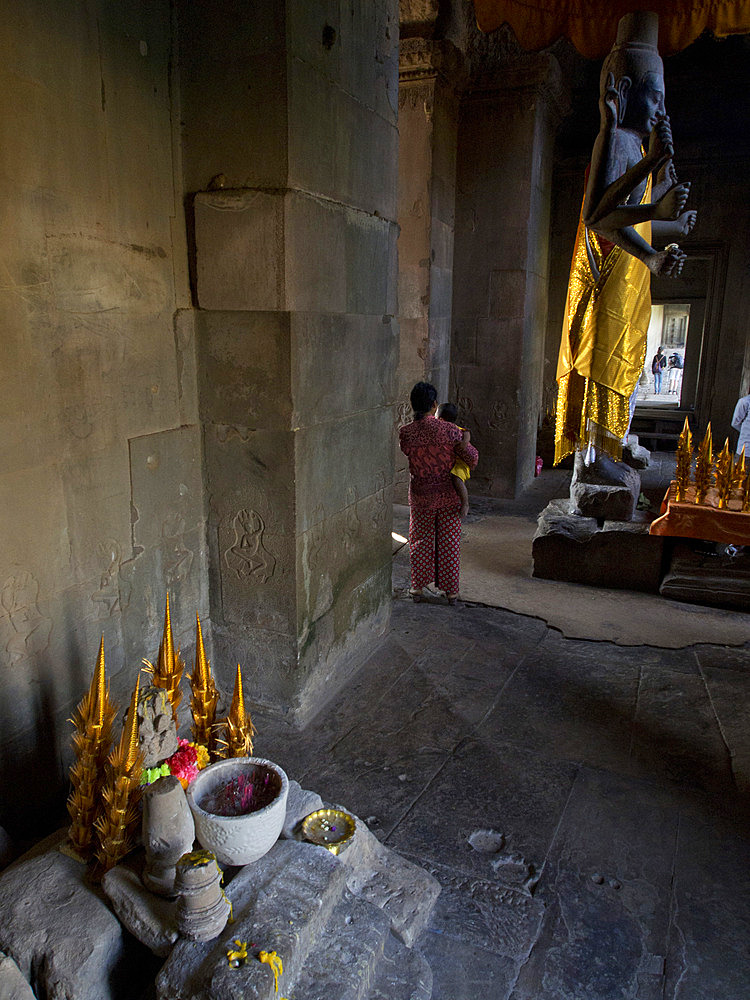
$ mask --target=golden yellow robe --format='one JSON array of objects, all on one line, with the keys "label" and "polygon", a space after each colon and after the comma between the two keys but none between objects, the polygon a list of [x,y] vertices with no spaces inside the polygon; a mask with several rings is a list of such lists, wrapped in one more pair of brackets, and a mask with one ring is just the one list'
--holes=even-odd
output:
[{"label": "golden yellow robe", "polygon": [[[572,452],[590,444],[618,460],[621,456],[621,442],[628,429],[630,400],[643,370],[651,308],[650,273],[645,264],[619,247],[607,243],[585,228],[582,205],[569,281],[557,371],[558,391],[555,439],[555,465]],[[647,242],[651,242],[651,223],[647,222],[633,227]],[[592,272],[586,248],[586,238],[600,274],[597,281]],[[650,176],[641,203],[650,201],[651,181]]]}]

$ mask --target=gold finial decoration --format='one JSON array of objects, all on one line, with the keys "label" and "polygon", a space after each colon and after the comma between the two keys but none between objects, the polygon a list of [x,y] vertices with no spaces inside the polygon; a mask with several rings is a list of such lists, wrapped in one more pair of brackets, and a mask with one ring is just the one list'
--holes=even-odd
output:
[{"label": "gold finial decoration", "polygon": [[696,504],[703,504],[712,482],[713,459],[712,450],[711,424],[709,423],[704,437],[698,449],[695,468],[695,485],[696,491],[695,500]]},{"label": "gold finial decoration", "polygon": [[745,455],[745,446],[743,445],[742,451],[739,456],[734,462],[732,475],[733,475],[732,489],[738,491],[742,497],[743,485],[747,472],[747,463]]},{"label": "gold finial decoration", "polygon": [[716,485],[718,497],[718,507],[722,509],[726,508],[735,482],[735,473],[733,457],[729,445],[729,441],[727,437],[724,446],[716,462]]},{"label": "gold finial decoration", "polygon": [[[741,485],[742,491],[742,511],[746,512],[750,511],[750,463],[745,462],[745,473]],[[743,448],[743,461],[744,459],[744,446]]]},{"label": "gold finial decoration", "polygon": [[180,685],[185,664],[180,655],[180,650],[175,651],[171,620],[169,597],[167,592],[163,636],[155,665],[146,659],[142,660],[153,677],[153,684],[166,690],[171,704],[173,717],[175,724],[179,725],[177,709],[182,699]]},{"label": "gold finial decoration", "polygon": [[245,710],[241,670],[240,664],[238,664],[232,703],[229,714],[223,724],[223,734],[219,756],[225,758],[248,756],[252,756],[255,730],[249,714]]},{"label": "gold finial decoration", "polygon": [[218,694],[211,671],[210,663],[206,657],[200,620],[196,612],[196,656],[194,670],[190,677],[191,689],[191,711],[193,720],[192,735],[195,743],[206,747],[210,754],[214,748],[213,730],[215,723],[216,710]]},{"label": "gold finial decoration", "polygon": [[139,802],[142,793],[140,785],[143,766],[143,756],[139,746],[137,707],[140,677],[138,676],[118,745],[109,756],[107,780],[102,791],[102,809],[95,823],[99,844],[96,854],[99,869],[102,874],[109,870],[136,846],[136,836],[140,823]]},{"label": "gold finial decoration", "polygon": [[686,416],[682,431],[680,435],[676,455],[676,469],[675,473],[676,483],[676,501],[680,502],[685,500],[689,483],[692,458],[692,436]]},{"label": "gold finial decoration", "polygon": [[112,740],[112,728],[117,708],[110,700],[108,687],[105,680],[105,665],[104,644],[102,635],[97,662],[92,678],[89,690],[77,707],[70,721],[76,729],[72,737],[77,759],[70,769],[71,790],[67,803],[67,809],[72,821],[68,833],[69,841],[74,851],[85,860],[91,856],[94,846],[94,824],[105,777],[105,767]]}]

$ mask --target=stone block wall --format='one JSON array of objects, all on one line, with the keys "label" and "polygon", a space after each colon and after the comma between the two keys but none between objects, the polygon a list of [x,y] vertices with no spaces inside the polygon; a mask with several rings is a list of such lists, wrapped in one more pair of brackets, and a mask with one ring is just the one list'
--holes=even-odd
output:
[{"label": "stone block wall", "polygon": [[549,163],[561,98],[559,66],[551,56],[528,57],[500,72],[492,86],[470,89],[462,100],[459,129],[451,376],[453,386],[480,454],[480,464],[471,479],[475,489],[497,497],[518,495],[533,479],[540,405],[547,306],[548,237],[551,188]]},{"label": "stone block wall", "polygon": [[[451,44],[418,37],[402,40],[399,98],[399,182],[398,195],[399,243],[398,303],[401,339],[397,386],[397,421],[400,426],[412,419],[408,393],[417,381],[428,381],[436,385],[440,402],[449,400],[450,359],[458,102],[456,93],[458,54]],[[409,463],[396,447],[395,468],[396,499],[406,503]]]},{"label": "stone block wall", "polygon": [[[185,117],[193,124],[185,136],[185,183],[192,200],[199,402],[205,454],[214,664],[219,679],[230,684],[235,662],[241,661],[252,700],[302,725],[360,661],[387,625],[390,601],[390,529],[392,486],[394,376],[398,347],[395,282],[397,114],[397,12],[394,3],[328,5],[324,10],[296,1],[259,4],[259,27],[240,14],[243,4],[189,11],[182,24],[181,49],[186,68]],[[245,119],[245,105],[255,89],[274,94],[272,114]],[[246,49],[259,56],[245,63]]]},{"label": "stone block wall", "polygon": [[18,0],[2,22],[2,182],[0,198],[3,238],[0,306],[3,322],[0,374],[0,495],[3,512],[0,564],[0,821],[17,837],[48,826],[64,801],[71,729],[67,721],[90,679],[102,633],[114,699],[125,704],[144,656],[153,657],[158,646],[166,587],[172,592],[175,623],[183,649],[191,643],[195,609],[207,615],[206,551],[192,328],[190,305],[173,70],[172,6],[166,2],[48,4],[37,0]]}]

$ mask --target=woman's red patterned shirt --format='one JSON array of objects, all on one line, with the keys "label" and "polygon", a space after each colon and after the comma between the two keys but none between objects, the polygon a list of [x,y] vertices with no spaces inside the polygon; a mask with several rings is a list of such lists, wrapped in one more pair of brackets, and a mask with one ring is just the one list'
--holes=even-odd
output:
[{"label": "woman's red patterned shirt", "polygon": [[411,506],[427,511],[456,507],[461,504],[451,480],[451,470],[457,458],[462,458],[472,470],[478,462],[478,452],[474,446],[463,443],[461,429],[452,423],[427,415],[400,428],[399,435],[400,448],[409,460],[410,472],[409,502]]}]

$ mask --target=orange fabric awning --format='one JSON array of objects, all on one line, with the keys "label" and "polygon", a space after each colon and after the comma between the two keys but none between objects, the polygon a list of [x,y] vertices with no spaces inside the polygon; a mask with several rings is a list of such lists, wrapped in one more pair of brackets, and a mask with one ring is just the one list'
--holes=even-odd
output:
[{"label": "orange fabric awning", "polygon": [[707,28],[720,37],[736,34],[750,33],[750,0],[473,0],[478,26],[483,32],[491,32],[506,22],[511,25],[521,46],[529,51],[546,48],[562,36],[569,38],[578,51],[587,58],[603,58],[610,50],[615,41],[618,21],[626,13],[636,10],[649,10],[659,14],[659,50],[662,55],[670,55],[687,47]]}]

